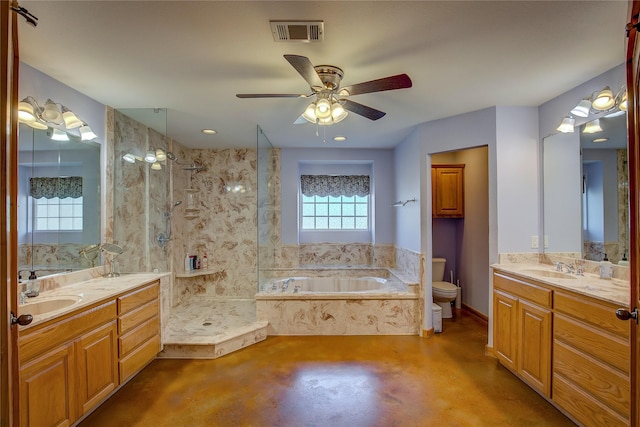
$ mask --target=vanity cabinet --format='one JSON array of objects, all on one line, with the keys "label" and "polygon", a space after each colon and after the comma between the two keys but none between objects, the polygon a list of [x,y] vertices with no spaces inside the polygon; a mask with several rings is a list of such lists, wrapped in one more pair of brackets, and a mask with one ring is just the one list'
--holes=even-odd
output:
[{"label": "vanity cabinet", "polygon": [[71,424],[90,409],[98,402],[107,397],[118,385],[117,365],[116,316],[116,305],[114,300],[63,317],[19,332],[20,390],[20,423],[22,427],[58,426]]},{"label": "vanity cabinet", "polygon": [[551,334],[552,330],[551,291],[540,286],[494,272],[494,351],[499,361],[540,393],[547,397],[551,397]]},{"label": "vanity cabinet", "polygon": [[615,311],[618,306],[579,295],[556,290],[554,294],[553,377],[553,400],[583,425],[628,425],[630,421],[630,346],[629,342],[630,328],[629,322],[622,322],[616,318]]},{"label": "vanity cabinet", "polygon": [[464,164],[442,164],[440,165],[432,165],[432,216],[435,218],[464,218]]},{"label": "vanity cabinet", "polygon": [[124,383],[159,354],[161,344],[160,333],[159,294],[159,282],[152,284],[117,298],[118,314],[118,336],[119,380]]},{"label": "vanity cabinet", "polygon": [[510,370],[578,423],[585,426],[599,426],[628,425],[630,421],[630,324],[616,319],[615,312],[618,305],[515,275],[493,270],[493,352],[501,364]]},{"label": "vanity cabinet", "polygon": [[115,295],[109,300],[68,313],[25,329],[20,329],[18,333],[18,355],[20,367],[19,390],[21,427],[36,427],[69,426],[88,413],[153,359],[160,350],[159,282],[155,281],[120,295]]}]

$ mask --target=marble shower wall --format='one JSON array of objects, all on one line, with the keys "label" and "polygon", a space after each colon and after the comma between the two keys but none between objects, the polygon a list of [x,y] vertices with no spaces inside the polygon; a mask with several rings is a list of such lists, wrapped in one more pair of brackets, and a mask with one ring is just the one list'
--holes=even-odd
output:
[{"label": "marble shower wall", "polygon": [[203,276],[176,278],[177,302],[191,295],[204,295],[220,297],[253,298],[257,290],[257,169],[257,151],[253,149],[230,149],[216,150],[193,149],[184,151],[185,163],[195,162],[206,167],[205,171],[197,172],[179,171],[176,166],[173,174],[175,178],[185,173],[189,175],[188,182],[175,180],[173,185],[174,199],[185,197],[186,188],[198,190],[198,206],[200,210],[196,218],[180,218],[180,208],[176,208],[176,238],[173,243],[175,251],[173,262],[177,267],[176,271],[183,271],[183,261],[186,254],[202,256],[207,253],[209,274]]}]

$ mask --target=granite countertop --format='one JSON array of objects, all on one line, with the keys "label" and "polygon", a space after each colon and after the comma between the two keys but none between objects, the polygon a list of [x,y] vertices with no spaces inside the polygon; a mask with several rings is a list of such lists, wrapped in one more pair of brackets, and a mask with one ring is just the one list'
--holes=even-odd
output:
[{"label": "granite countertop", "polygon": [[537,281],[560,289],[564,289],[611,303],[620,305],[624,307],[628,307],[630,302],[630,285],[628,281],[614,278],[610,280],[600,279],[598,275],[586,273],[582,276],[573,274],[556,272],[554,266],[548,264],[536,263],[502,263],[490,265],[493,269],[509,273],[520,276],[526,279],[533,279]]},{"label": "granite countertop", "polygon": [[[18,315],[25,314],[33,314],[33,320],[30,325],[20,326],[20,330],[24,330],[49,320],[68,313],[111,298],[119,294],[130,290],[168,275],[169,273],[132,273],[113,278],[106,278],[100,277],[64,285],[52,290],[40,292],[39,296],[32,298],[27,298],[26,304],[18,305]],[[55,301],[58,300],[73,300],[73,303],[64,307],[39,314],[33,312],[34,305],[47,301]]]}]

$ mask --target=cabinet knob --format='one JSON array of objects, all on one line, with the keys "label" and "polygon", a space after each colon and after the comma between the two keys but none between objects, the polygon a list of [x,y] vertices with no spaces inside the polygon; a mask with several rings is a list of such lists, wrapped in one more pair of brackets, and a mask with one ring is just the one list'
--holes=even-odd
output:
[{"label": "cabinet knob", "polygon": [[638,309],[636,308],[631,312],[626,309],[621,308],[616,310],[616,316],[618,319],[623,320],[635,319],[636,323],[638,322]]},{"label": "cabinet knob", "polygon": [[11,312],[10,317],[11,325],[18,324],[23,326],[27,325],[31,323],[34,317],[30,314],[23,314],[17,317],[15,316],[13,312]]}]

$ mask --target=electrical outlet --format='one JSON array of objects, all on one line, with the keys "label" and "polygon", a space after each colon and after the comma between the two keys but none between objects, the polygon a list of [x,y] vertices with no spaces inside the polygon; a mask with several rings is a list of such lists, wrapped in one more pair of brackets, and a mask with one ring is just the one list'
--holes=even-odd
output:
[{"label": "electrical outlet", "polygon": [[537,235],[533,235],[531,238],[531,248],[537,249],[539,246],[538,236]]},{"label": "electrical outlet", "polygon": [[543,242],[544,248],[548,248],[549,243],[549,239],[548,235],[544,235],[543,240]]}]

